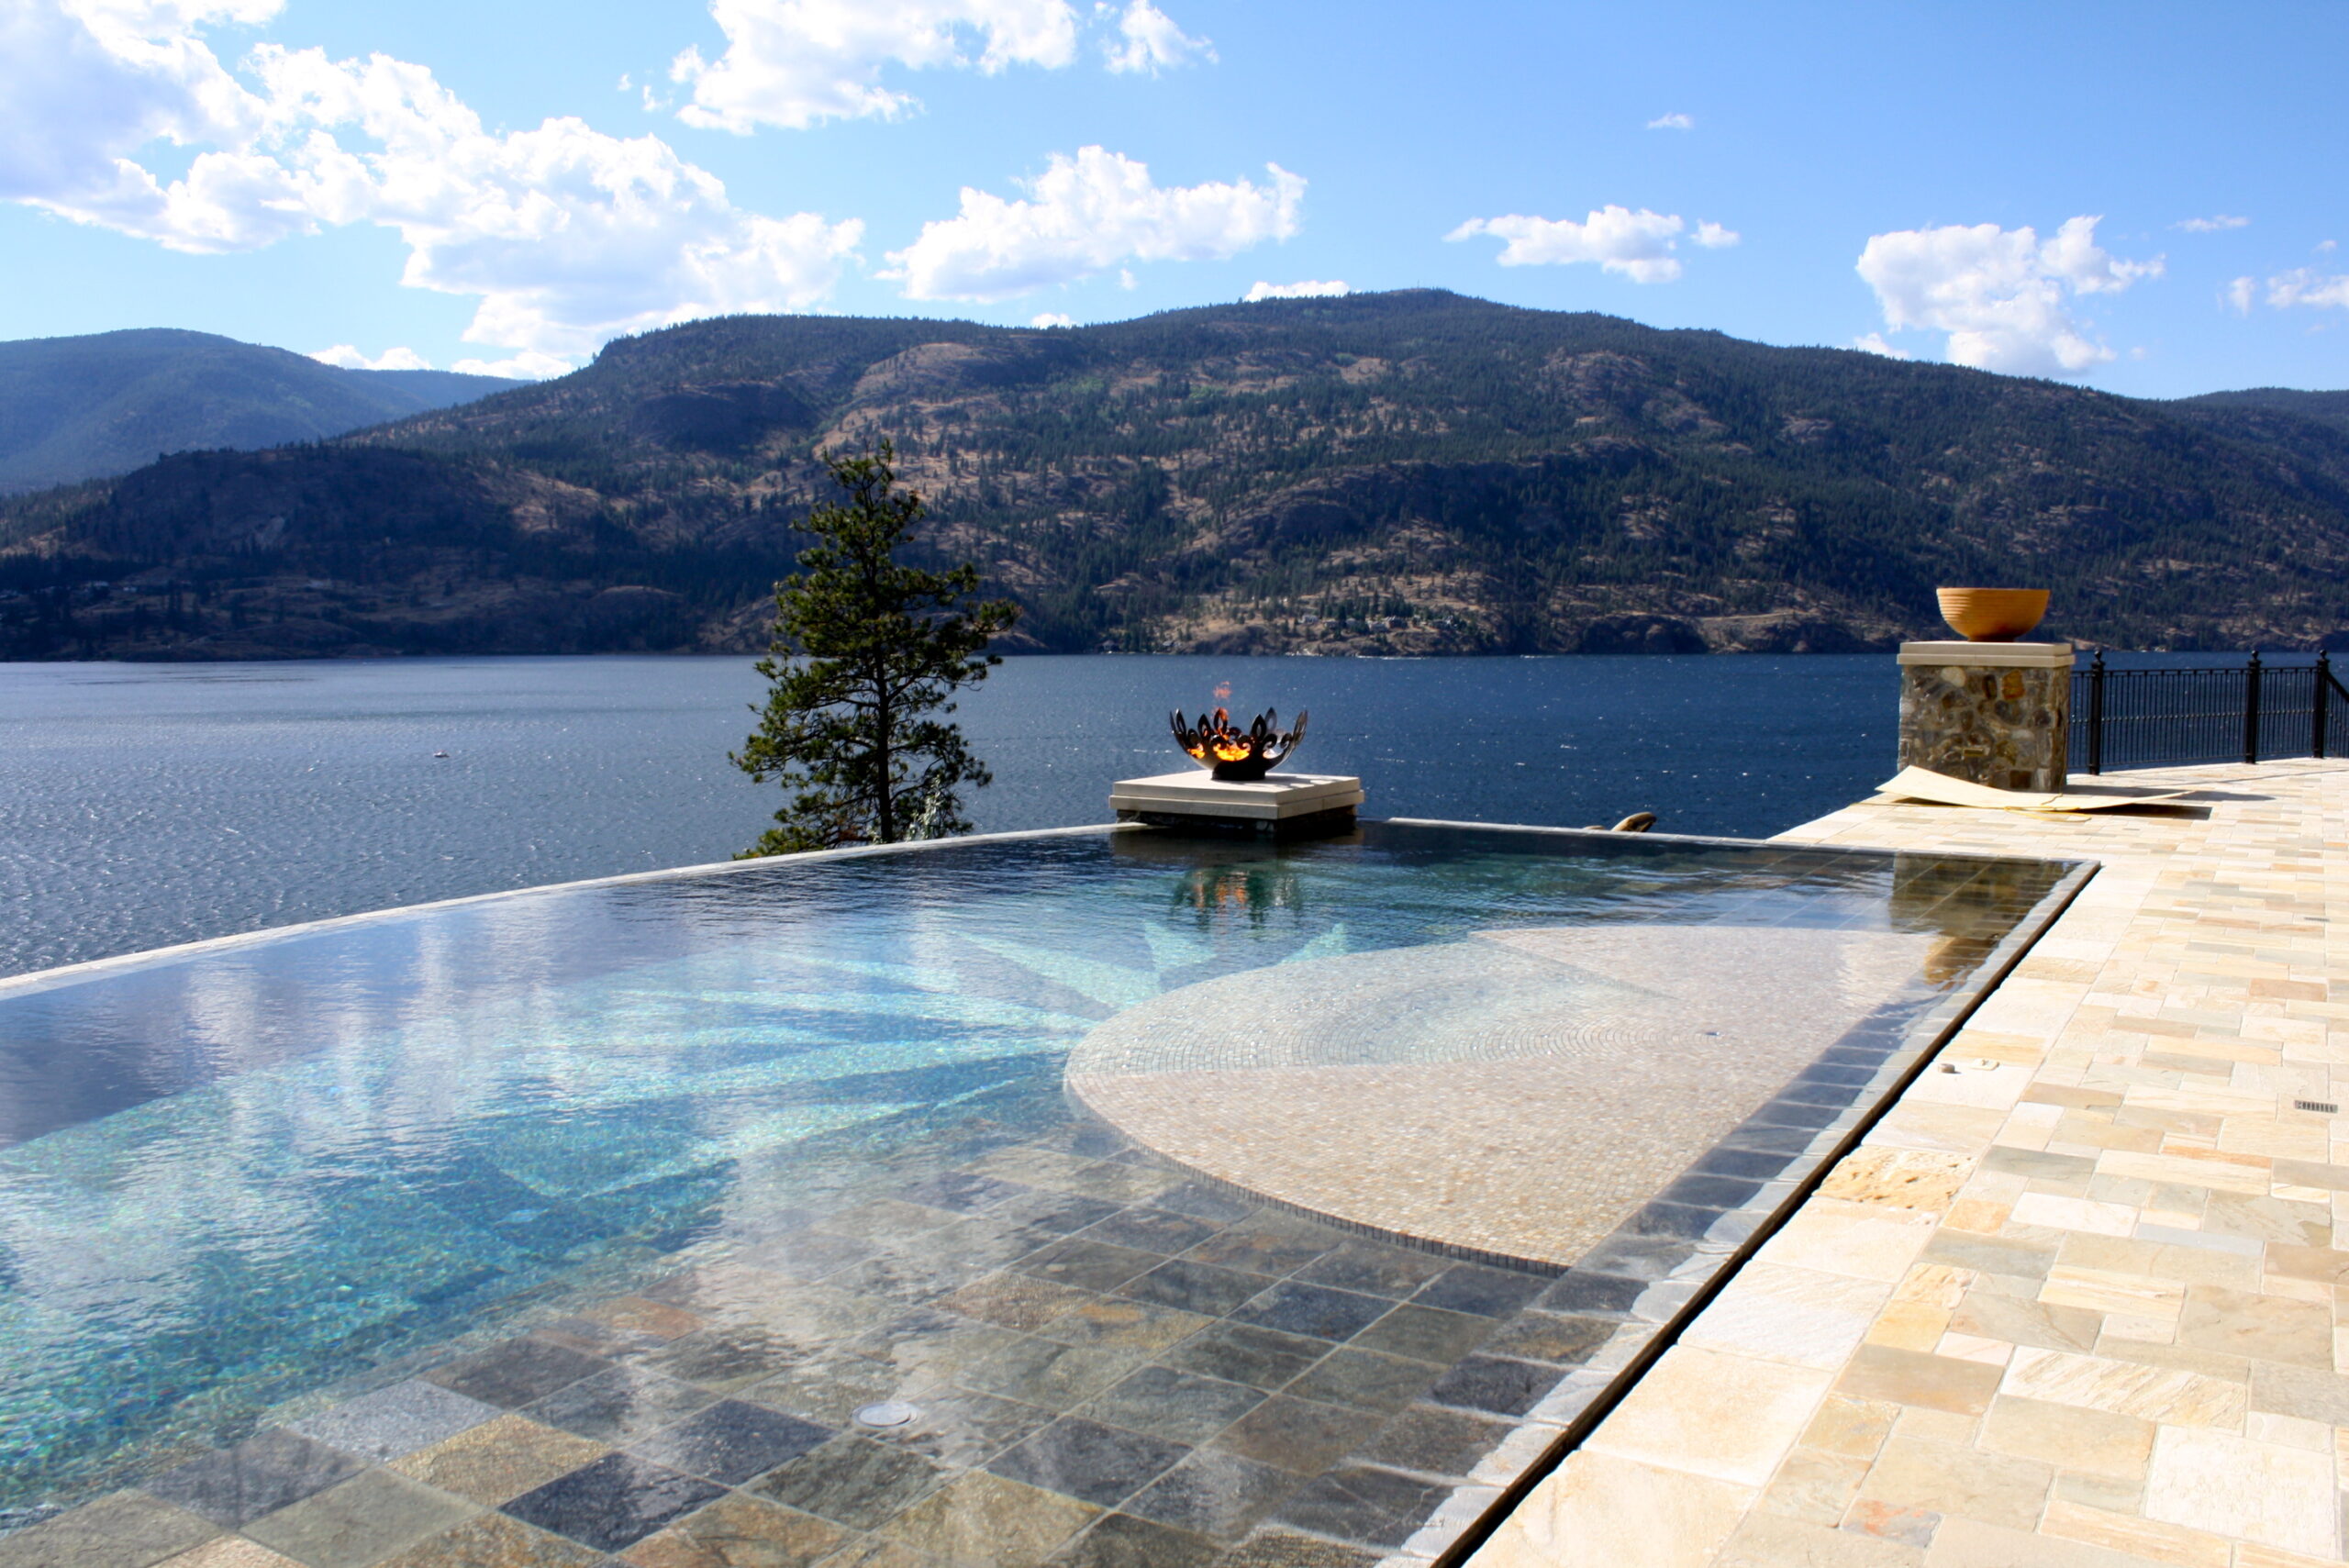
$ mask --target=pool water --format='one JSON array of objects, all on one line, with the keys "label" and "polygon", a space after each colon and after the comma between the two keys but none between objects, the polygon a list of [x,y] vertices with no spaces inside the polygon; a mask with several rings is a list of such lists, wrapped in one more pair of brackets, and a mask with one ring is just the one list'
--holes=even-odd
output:
[{"label": "pool water", "polygon": [[[1890,1062],[1949,1022],[2065,886],[2066,866],[1376,822],[1345,839],[1280,849],[1097,829],[737,866],[512,895],[0,984],[0,1563],[67,1529],[244,1534],[302,1562],[337,1562],[355,1531],[396,1562],[561,1561],[707,1537],[796,1542],[779,1562],[1080,1561],[1356,1562],[1440,1538],[1566,1423],[1555,1402],[1602,1347],[1654,1331],[1682,1279],[1720,1264],[1775,1176],[1863,1116]],[[1163,1152],[1071,1097],[1063,1070],[1088,1035],[1146,1006],[1224,1043],[1248,1038],[1250,992],[1501,934],[1657,925],[1914,937],[1892,983],[1724,1118],[1663,1157],[1652,1204],[1550,1251],[1454,1243],[1375,1214],[1338,1214]],[[886,1403],[911,1407],[894,1425],[856,1418]]]}]

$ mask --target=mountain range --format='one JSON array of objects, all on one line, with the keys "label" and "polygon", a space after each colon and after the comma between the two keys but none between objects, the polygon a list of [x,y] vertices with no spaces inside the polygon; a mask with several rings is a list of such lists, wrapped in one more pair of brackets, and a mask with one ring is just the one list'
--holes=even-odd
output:
[{"label": "mountain range", "polygon": [[205,333],[171,329],[142,329],[0,343],[0,495],[126,473],[166,453],[199,449],[260,449],[328,437],[524,384],[509,379],[428,370],[356,370],[333,367],[299,354]]},{"label": "mountain range", "polygon": [[980,562],[990,585],[1026,606],[1016,648],[1409,654],[1517,651],[1864,651],[1938,631],[1938,584],[2020,584],[2054,590],[2048,632],[2129,647],[2315,646],[2349,632],[2349,394],[2266,389],[2164,402],[1842,350],[1780,348],[1596,315],[1518,309],[1435,290],[1195,308],[1081,328],[1006,328],[953,321],[800,317],[718,317],[615,341],[574,374],[271,451],[182,451],[118,476],[0,502],[0,656],[262,657],[344,653],[747,650],[763,646],[770,587],[807,542],[794,524],[826,488],[817,452],[889,439],[932,512],[924,553]]}]

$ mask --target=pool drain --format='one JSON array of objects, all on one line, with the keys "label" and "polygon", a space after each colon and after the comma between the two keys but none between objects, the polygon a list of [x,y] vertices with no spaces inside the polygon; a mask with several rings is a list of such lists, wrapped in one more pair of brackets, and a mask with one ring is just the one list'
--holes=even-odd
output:
[{"label": "pool drain", "polygon": [[907,1425],[918,1413],[917,1407],[901,1401],[884,1401],[862,1407],[853,1412],[853,1418],[859,1424],[877,1428],[894,1428]]}]

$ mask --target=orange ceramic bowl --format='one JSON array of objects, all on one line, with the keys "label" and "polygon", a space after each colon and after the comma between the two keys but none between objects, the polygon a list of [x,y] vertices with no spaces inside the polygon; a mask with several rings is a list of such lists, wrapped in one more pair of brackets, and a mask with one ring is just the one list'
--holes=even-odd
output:
[{"label": "orange ceramic bowl", "polygon": [[1974,641],[2011,641],[2032,631],[2044,617],[2048,606],[2050,591],[2009,588],[1943,587],[1937,590],[1941,612],[1946,623],[1962,636]]}]

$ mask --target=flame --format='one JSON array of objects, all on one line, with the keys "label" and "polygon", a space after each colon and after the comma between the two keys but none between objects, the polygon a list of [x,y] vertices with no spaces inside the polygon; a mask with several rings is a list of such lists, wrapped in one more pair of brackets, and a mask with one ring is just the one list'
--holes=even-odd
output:
[{"label": "flame", "polygon": [[1244,729],[1232,721],[1227,708],[1219,706],[1193,726],[1179,711],[1172,715],[1172,727],[1179,746],[1194,760],[1215,770],[1218,779],[1250,780],[1259,778],[1274,764],[1286,757],[1302,739],[1307,716],[1300,712],[1294,728],[1285,734],[1279,730],[1277,715],[1269,709]]},{"label": "flame", "polygon": [[1247,737],[1233,728],[1226,709],[1219,706],[1212,717],[1212,728],[1202,735],[1208,748],[1217,762],[1239,762],[1246,759],[1253,753]]}]

